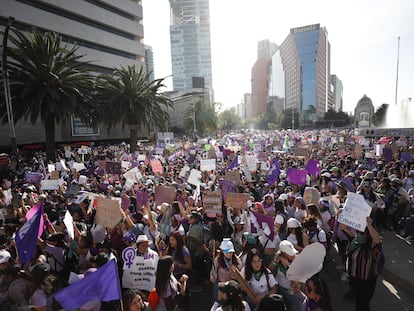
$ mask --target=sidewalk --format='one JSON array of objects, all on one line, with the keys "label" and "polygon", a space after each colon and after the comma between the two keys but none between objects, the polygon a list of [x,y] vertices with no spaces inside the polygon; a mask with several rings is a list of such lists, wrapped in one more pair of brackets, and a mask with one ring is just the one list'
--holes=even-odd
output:
[{"label": "sidewalk", "polygon": [[382,243],[385,259],[385,265],[382,274],[385,279],[388,279],[400,287],[408,293],[414,296],[414,245],[407,242],[398,236],[394,232],[388,231],[380,234],[383,238],[383,245]]}]

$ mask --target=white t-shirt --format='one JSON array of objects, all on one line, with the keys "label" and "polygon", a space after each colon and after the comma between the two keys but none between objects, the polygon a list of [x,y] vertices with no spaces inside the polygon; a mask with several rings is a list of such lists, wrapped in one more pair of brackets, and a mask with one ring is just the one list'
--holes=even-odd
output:
[{"label": "white t-shirt", "polygon": [[[264,295],[268,293],[271,288],[278,284],[275,279],[272,273],[268,269],[268,282],[265,273],[262,274],[259,280],[257,280],[253,275],[250,280],[246,280],[256,294],[257,295]],[[242,275],[245,279],[245,268],[243,268],[241,272]]]},{"label": "white t-shirt", "polygon": [[294,218],[295,218],[301,222],[302,222],[305,217],[307,216],[306,210],[298,209],[297,209],[294,214]]},{"label": "white t-shirt", "polygon": [[310,235],[309,239],[310,237],[309,243],[319,242],[322,243],[327,242],[326,234],[324,230],[320,229],[315,233],[314,233],[312,237]]}]

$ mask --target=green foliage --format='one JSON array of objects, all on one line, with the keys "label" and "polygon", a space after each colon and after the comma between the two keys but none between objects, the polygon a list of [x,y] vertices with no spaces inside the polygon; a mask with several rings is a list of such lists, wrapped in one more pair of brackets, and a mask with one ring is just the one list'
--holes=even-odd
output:
[{"label": "green foliage", "polygon": [[373,116],[373,124],[378,127],[384,125],[386,118],[387,111],[389,107],[389,104],[383,103],[375,112]]},{"label": "green foliage", "polygon": [[241,127],[241,120],[239,116],[235,113],[234,109],[227,109],[229,110],[225,110],[218,115],[218,128],[222,130],[233,130],[240,129]]},{"label": "green foliage", "polygon": [[157,79],[149,82],[149,78],[142,67],[138,71],[135,66],[122,67],[114,70],[112,74],[102,74],[98,76],[95,89],[95,99],[98,105],[100,113],[99,118],[102,124],[110,128],[120,124],[124,127],[129,125],[131,149],[135,150],[138,137],[138,132],[142,125],[148,127],[155,125],[162,131],[168,130],[169,122],[169,118],[168,109],[174,109],[171,100],[160,92],[161,88],[166,87],[163,83],[163,79]]},{"label": "green foliage", "polygon": [[340,111],[341,112],[337,112],[331,109],[325,113],[323,120],[322,120],[318,122],[319,126],[326,127],[341,127],[348,126],[350,123],[350,116],[344,112]]},{"label": "green foliage", "polygon": [[190,105],[184,112],[184,127],[188,133],[194,133],[194,117],[195,115],[196,134],[203,136],[209,133],[211,133],[217,129],[217,115],[215,109],[215,104],[210,103],[205,101],[201,98],[197,98],[197,101],[194,102],[194,105]]},{"label": "green foliage", "polygon": [[[48,160],[55,160],[55,126],[69,120],[71,116],[75,116],[90,124],[96,111],[90,97],[93,84],[93,77],[87,67],[87,63],[82,61],[82,56],[76,54],[77,50],[76,45],[70,48],[62,43],[60,35],[49,32],[43,33],[36,29],[29,33],[24,33],[18,30],[12,30],[9,39],[11,43],[7,50],[9,75],[14,118],[15,122],[22,119],[29,120],[33,125],[39,118],[44,125],[46,137],[46,151]],[[1,116],[3,123],[8,122],[4,100],[0,105],[0,111],[4,112]]]}]

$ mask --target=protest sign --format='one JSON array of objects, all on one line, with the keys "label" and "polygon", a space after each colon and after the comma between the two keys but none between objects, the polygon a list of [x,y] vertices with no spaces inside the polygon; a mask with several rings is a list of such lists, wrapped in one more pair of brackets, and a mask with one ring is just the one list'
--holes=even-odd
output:
[{"label": "protest sign", "polygon": [[122,288],[137,289],[149,292],[155,287],[156,273],[159,257],[157,253],[151,250],[143,256],[137,256],[137,250],[132,247],[128,247],[123,250],[122,255],[124,262],[122,280]]},{"label": "protest sign", "polygon": [[320,165],[319,161],[313,159],[309,159],[307,163],[306,170],[308,173],[309,174],[313,176],[318,176],[320,172]]},{"label": "protest sign", "polygon": [[372,209],[365,200],[363,196],[359,194],[351,193],[353,192],[348,192],[346,202],[345,200],[344,206],[341,213],[338,218],[338,222],[342,223],[357,230],[361,231],[365,231],[366,225],[366,219],[370,214]]},{"label": "protest sign", "polygon": [[302,169],[289,168],[287,172],[287,179],[290,184],[305,185],[306,183],[306,181],[307,171]]},{"label": "protest sign", "polygon": [[79,192],[81,188],[82,187],[78,184],[76,183],[72,183],[68,185],[66,192],[67,195],[77,195]]},{"label": "protest sign", "polygon": [[123,174],[126,179],[134,182],[142,178],[143,177],[141,173],[137,167],[134,168],[128,171]]},{"label": "protest sign", "polygon": [[48,164],[48,172],[50,173],[56,170],[55,164]]},{"label": "protest sign", "polygon": [[60,175],[60,172],[58,171],[52,171],[50,174],[50,178],[51,180],[55,180],[59,179]]},{"label": "protest sign", "polygon": [[195,170],[197,169],[192,169],[190,172],[190,174],[187,181],[191,184],[197,186],[199,183],[200,185],[201,175],[201,171]]},{"label": "protest sign", "polygon": [[216,160],[214,159],[208,159],[204,160],[200,160],[200,170],[203,171],[214,171],[216,168]]},{"label": "protest sign", "polygon": [[256,166],[256,159],[254,155],[246,155],[245,158],[246,163],[247,167],[250,171],[256,171],[257,167]]},{"label": "protest sign", "polygon": [[290,266],[287,273],[287,277],[289,280],[304,283],[314,275],[321,271],[323,266],[323,262],[326,254],[326,250],[323,244],[316,242],[305,247],[300,254],[297,255]]},{"label": "protest sign", "polygon": [[355,159],[359,159],[362,158],[362,146],[360,145],[355,145],[354,150],[354,155]]},{"label": "protest sign", "polygon": [[106,162],[106,172],[109,174],[117,175],[121,174],[122,170],[121,163],[119,162]]},{"label": "protest sign", "polygon": [[25,176],[25,181],[29,183],[35,184],[40,182],[43,178],[43,174],[38,172],[27,172]]},{"label": "protest sign", "polygon": [[383,148],[382,158],[383,160],[388,162],[393,160],[393,150],[391,148],[385,147],[387,148]]},{"label": "protest sign", "polygon": [[375,155],[374,152],[365,152],[365,158],[370,159],[375,159]]},{"label": "protest sign", "polygon": [[42,180],[41,183],[41,189],[44,190],[55,190],[59,189],[59,180]]},{"label": "protest sign", "polygon": [[174,187],[162,186],[156,186],[155,189],[155,201],[156,205],[160,205],[164,202],[171,204],[174,200],[175,202],[176,194],[176,190]]},{"label": "protest sign", "polygon": [[411,153],[407,152],[402,152],[401,155],[401,160],[405,161],[406,162],[412,162],[413,160],[413,155]]},{"label": "protest sign", "polygon": [[180,177],[184,178],[190,170],[190,167],[186,165],[181,169],[181,170],[179,174]]},{"label": "protest sign", "polygon": [[225,200],[227,208],[228,207],[239,208],[246,209],[247,207],[247,201],[251,200],[250,199],[250,194],[244,193],[234,193],[230,192],[229,194],[228,192]]},{"label": "protest sign", "polygon": [[217,154],[216,153],[215,148],[211,148],[208,152],[209,159],[210,158],[217,158]]},{"label": "protest sign", "polygon": [[68,231],[68,236],[72,239],[74,239],[74,231],[73,218],[69,211],[67,210],[64,217],[63,221],[66,227],[67,233]]},{"label": "protest sign", "polygon": [[204,193],[203,204],[203,208],[204,212],[213,213],[221,213],[222,209],[222,199],[221,192],[219,191],[205,191]]},{"label": "protest sign", "polygon": [[306,187],[304,191],[304,193],[303,198],[307,205],[308,204],[313,204],[317,207],[319,208],[320,193],[319,193],[318,189],[317,189],[313,187]]},{"label": "protest sign", "polygon": [[142,208],[148,203],[149,195],[149,193],[148,192],[144,190],[140,191],[141,190],[136,190],[136,198],[138,206],[136,207]]},{"label": "protest sign", "polygon": [[161,162],[157,159],[153,160],[151,162],[152,171],[155,173],[163,173],[163,168]]},{"label": "protest sign", "polygon": [[308,155],[309,148],[305,148],[297,146],[296,146],[294,150],[294,155],[296,156],[300,156],[307,157]]},{"label": "protest sign", "polygon": [[237,186],[238,186],[242,183],[241,182],[240,174],[238,170],[233,170],[235,171],[226,171],[225,175],[225,179],[232,182]]},{"label": "protest sign", "polygon": [[74,169],[78,172],[82,170],[86,169],[86,168],[84,164],[85,163],[80,163],[74,162],[72,166],[72,169]]},{"label": "protest sign", "polygon": [[95,223],[100,225],[105,228],[114,228],[119,222],[122,218],[121,209],[121,200],[112,200],[108,198],[100,197],[95,198],[97,206],[96,209]]},{"label": "protest sign", "polygon": [[381,157],[383,153],[383,150],[385,146],[382,144],[378,144],[376,145],[375,146],[375,153],[377,157]]},{"label": "protest sign", "polygon": [[128,161],[121,161],[121,167],[127,169],[131,166],[131,163]]}]

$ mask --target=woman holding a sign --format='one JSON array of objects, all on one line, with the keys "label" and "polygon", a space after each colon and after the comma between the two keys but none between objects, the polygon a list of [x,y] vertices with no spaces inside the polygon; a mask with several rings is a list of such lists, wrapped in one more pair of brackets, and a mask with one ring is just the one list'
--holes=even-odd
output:
[{"label": "woman holding a sign", "polygon": [[351,242],[349,247],[348,262],[348,274],[350,279],[349,283],[355,294],[355,301],[356,311],[370,311],[369,303],[373,296],[375,290],[376,280],[381,268],[381,259],[382,255],[381,248],[381,240],[379,235],[375,228],[372,225],[372,219],[367,216],[367,223],[365,231],[359,231]]}]

